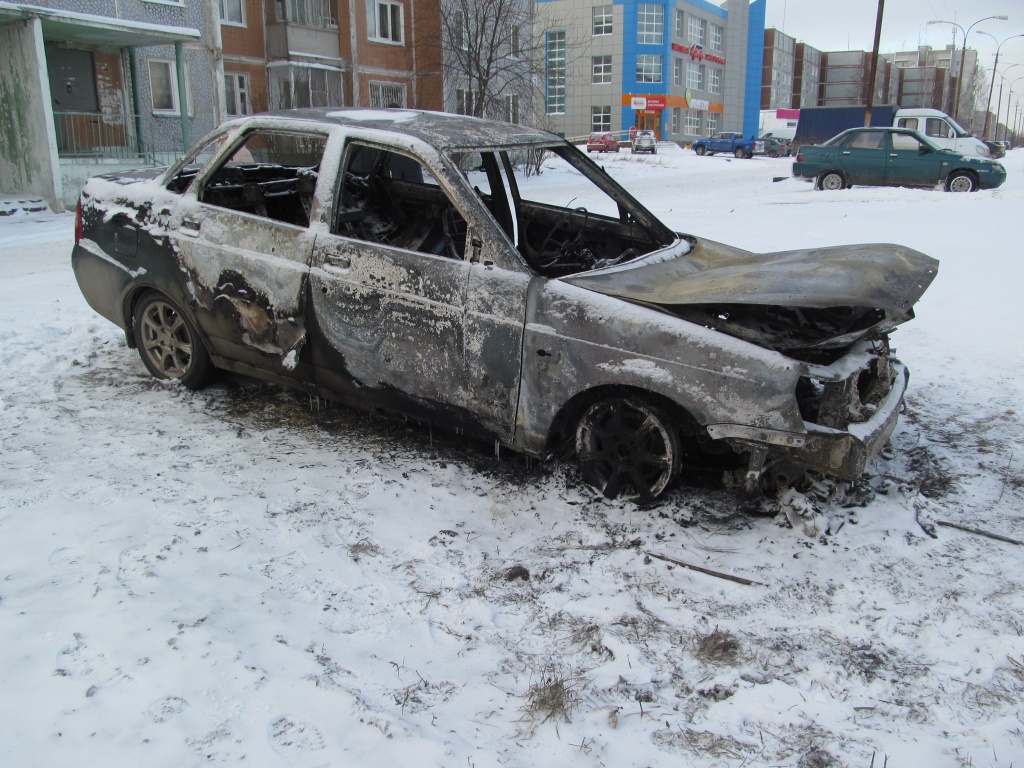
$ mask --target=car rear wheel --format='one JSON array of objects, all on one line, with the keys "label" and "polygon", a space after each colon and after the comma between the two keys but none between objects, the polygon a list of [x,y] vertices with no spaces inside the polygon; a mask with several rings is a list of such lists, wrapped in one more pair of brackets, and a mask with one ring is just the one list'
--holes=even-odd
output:
[{"label": "car rear wheel", "polygon": [[843,189],[847,186],[846,181],[842,174],[836,171],[827,171],[820,174],[816,183],[816,188],[820,190],[838,190]]},{"label": "car rear wheel", "polygon": [[678,471],[680,452],[678,437],[669,420],[658,410],[637,399],[614,397],[594,403],[582,415],[576,431],[576,451],[584,480],[612,499],[620,497],[643,503],[652,501],[662,494]]},{"label": "car rear wheel", "polygon": [[742,147],[737,147],[734,151],[734,155],[737,159],[741,159],[747,156],[745,151]]},{"label": "car rear wheel", "polygon": [[772,158],[778,158],[780,153],[776,150],[772,150],[768,152],[768,156]]},{"label": "car rear wheel", "polygon": [[695,150],[696,154],[699,156],[703,156],[706,152],[706,148],[703,146],[698,146]]},{"label": "car rear wheel", "polygon": [[151,292],[144,295],[135,309],[133,320],[133,336],[142,361],[151,374],[157,379],[176,379],[189,389],[200,389],[208,383],[212,376],[213,368],[209,355],[194,326],[184,313],[166,297],[159,293]]},{"label": "car rear wheel", "polygon": [[977,190],[977,183],[973,175],[966,171],[956,171],[947,178],[945,186],[946,191],[951,192],[971,192]]}]

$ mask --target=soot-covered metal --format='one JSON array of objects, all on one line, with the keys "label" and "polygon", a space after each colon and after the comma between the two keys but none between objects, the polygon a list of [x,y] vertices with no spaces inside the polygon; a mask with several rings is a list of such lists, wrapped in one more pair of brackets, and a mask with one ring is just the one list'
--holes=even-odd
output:
[{"label": "soot-covered metal", "polygon": [[730,454],[745,468],[749,484],[792,482],[809,469],[853,479],[889,439],[909,376],[888,348],[888,333],[913,316],[913,307],[936,274],[937,261],[908,248],[875,244],[758,255],[670,230],[579,150],[545,131],[457,116],[407,110],[298,110],[250,117],[227,123],[166,172],[95,177],[83,189],[73,264],[82,292],[95,310],[120,326],[153,375],[201,388],[219,367],[264,378],[357,406],[402,413],[499,442],[531,456],[575,452],[584,478],[607,495],[649,501],[668,489],[684,462],[701,453]]}]

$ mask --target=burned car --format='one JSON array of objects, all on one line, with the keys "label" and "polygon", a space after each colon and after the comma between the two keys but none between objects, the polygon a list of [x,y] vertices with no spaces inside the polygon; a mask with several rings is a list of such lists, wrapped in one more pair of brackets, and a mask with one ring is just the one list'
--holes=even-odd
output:
[{"label": "burned car", "polygon": [[152,375],[199,389],[219,368],[266,379],[361,408],[397,413],[489,440],[535,458],[574,452],[585,480],[608,496],[650,501],[663,493],[685,464],[706,455],[733,456],[750,485],[791,483],[810,469],[852,480],[893,431],[909,374],[889,351],[888,332],[913,316],[912,308],[936,274],[936,260],[897,245],[867,245],[757,254],[670,230],[578,149],[549,132],[461,116],[406,110],[304,110],[253,116],[225,123],[171,169],[95,177],[81,192],[72,261],[81,290],[94,310],[122,328]]}]

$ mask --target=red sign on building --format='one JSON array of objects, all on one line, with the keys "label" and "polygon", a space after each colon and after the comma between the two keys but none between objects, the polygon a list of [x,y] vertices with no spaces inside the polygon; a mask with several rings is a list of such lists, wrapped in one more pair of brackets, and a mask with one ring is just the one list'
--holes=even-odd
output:
[{"label": "red sign on building", "polygon": [[689,46],[685,46],[678,43],[672,43],[672,50],[681,53],[690,55],[692,60],[698,61],[707,60],[718,64],[725,65],[726,61],[725,57],[710,53],[704,51],[703,46],[696,44]]}]

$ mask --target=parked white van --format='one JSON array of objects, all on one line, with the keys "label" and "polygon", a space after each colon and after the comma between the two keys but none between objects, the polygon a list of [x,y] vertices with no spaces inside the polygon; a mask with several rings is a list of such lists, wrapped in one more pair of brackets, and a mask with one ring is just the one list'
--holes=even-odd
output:
[{"label": "parked white van", "polygon": [[920,108],[901,108],[896,113],[894,127],[905,128],[918,131],[941,147],[952,149],[967,156],[979,156],[988,157],[990,153],[988,147],[980,140],[966,131],[950,116],[936,109]]}]

